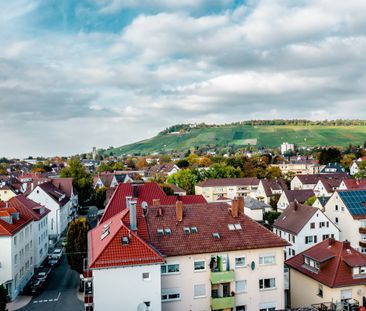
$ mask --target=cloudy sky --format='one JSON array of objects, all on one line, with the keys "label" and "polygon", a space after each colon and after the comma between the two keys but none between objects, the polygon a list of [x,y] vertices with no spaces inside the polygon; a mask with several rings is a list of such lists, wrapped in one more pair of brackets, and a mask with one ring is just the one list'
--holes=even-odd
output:
[{"label": "cloudy sky", "polygon": [[366,1],[352,0],[247,1],[229,0],[13,0],[0,2],[0,131],[1,135],[0,156],[66,155],[89,151],[94,146],[100,147],[117,146],[153,136],[159,131],[172,124],[194,122],[220,123],[251,119],[290,118],[324,119],[347,118],[366,118],[365,100],[366,46]]}]

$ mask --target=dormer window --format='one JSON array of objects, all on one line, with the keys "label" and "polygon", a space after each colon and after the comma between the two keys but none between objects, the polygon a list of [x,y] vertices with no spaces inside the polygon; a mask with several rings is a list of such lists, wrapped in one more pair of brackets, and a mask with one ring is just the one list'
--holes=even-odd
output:
[{"label": "dormer window", "polygon": [[304,257],[304,266],[311,269],[312,270],[316,270],[317,272],[320,268],[320,264],[319,262],[308,257]]},{"label": "dormer window", "polygon": [[359,267],[354,267],[353,270],[353,276],[356,277],[366,277],[366,266],[361,266]]}]

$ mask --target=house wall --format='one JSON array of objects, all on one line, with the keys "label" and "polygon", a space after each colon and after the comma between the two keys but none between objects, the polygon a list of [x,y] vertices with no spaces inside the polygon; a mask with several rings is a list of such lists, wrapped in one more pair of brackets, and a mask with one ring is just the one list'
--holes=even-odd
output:
[{"label": "house wall", "polygon": [[244,206],[244,211],[245,215],[249,216],[252,219],[256,221],[263,221],[263,210],[261,209],[252,209],[245,207]]},{"label": "house wall", "polygon": [[[352,297],[362,303],[362,298],[365,294],[365,285],[351,286],[344,287],[338,288],[331,288],[318,282],[315,280],[295,270],[290,268],[290,294],[291,300],[290,300],[292,308],[304,307],[308,307],[312,304],[316,304],[324,302],[339,302],[341,299],[341,290],[352,290]],[[319,284],[323,285],[323,297],[318,296]]]},{"label": "house wall", "polygon": [[250,185],[246,186],[229,186],[205,187],[195,186],[195,194],[199,195],[203,195],[208,202],[217,202],[220,197],[225,197],[231,199],[233,199],[238,196],[246,196],[251,195],[249,196],[256,197],[252,196],[257,192],[257,186]]},{"label": "house wall", "polygon": [[[365,240],[366,236],[359,233],[359,229],[361,226],[360,220],[355,220],[349,212],[344,203],[336,191],[329,200],[325,206],[325,214],[339,227],[340,231],[340,241],[346,240],[350,241],[352,247],[363,253],[366,253],[366,248],[360,247],[359,243],[361,240]],[[337,224],[336,218],[339,220]],[[337,211],[336,206],[338,209]]]},{"label": "house wall", "polygon": [[[107,311],[134,310],[141,310],[137,307],[147,301],[151,301],[151,310],[156,311],[161,311],[161,284],[160,265],[142,265],[144,266],[123,267],[108,269],[99,269],[93,270],[94,302],[94,310],[98,311],[109,310]],[[150,280],[144,281],[141,275],[146,272],[150,272]]]},{"label": "house wall", "polygon": [[316,197],[328,197],[332,195],[332,191],[331,193],[328,193],[323,184],[321,180],[320,179],[314,188],[314,192]]},{"label": "house wall", "polygon": [[[294,250],[296,255],[302,252],[320,242],[324,240],[323,237],[324,235],[333,236],[337,241],[339,238],[339,231],[337,227],[326,217],[326,215],[319,210],[319,211],[312,216],[312,217],[299,233],[295,235],[284,230],[273,228],[273,232],[289,242],[291,246],[286,247],[286,259],[290,258],[294,256],[292,250]],[[314,237],[312,243],[305,243],[305,238],[308,236],[317,236],[317,243],[313,242],[315,241]],[[325,227],[320,227],[320,222],[325,222]],[[315,227],[313,230],[311,227],[311,223],[315,223]],[[327,221],[329,223],[329,227],[326,226]]]},{"label": "house wall", "polygon": [[292,179],[291,184],[291,190],[312,189],[310,190],[313,190],[315,186],[315,184],[303,184],[297,176],[296,176]]},{"label": "house wall", "polygon": [[[200,254],[196,255],[171,257],[167,258],[167,263],[179,263],[180,267],[180,272],[176,274],[166,275],[161,276],[161,283],[162,289],[178,288],[181,296],[180,300],[168,302],[162,302],[162,311],[210,310],[211,300],[211,272],[209,267],[211,256],[221,255],[228,256],[230,269],[235,270],[235,281],[246,281],[246,291],[242,293],[236,293],[235,282],[230,282],[230,291],[235,291],[235,306],[245,305],[247,311],[258,311],[261,304],[270,303],[275,303],[277,309],[282,309],[284,306],[283,248],[266,248],[268,249],[248,250],[210,254]],[[264,278],[275,278],[276,282],[276,288],[268,290],[259,290],[259,280]],[[266,254],[274,254],[276,259],[275,264],[267,265],[259,265],[259,256]],[[194,298],[194,285],[200,285],[205,284],[206,293],[204,297]],[[204,271],[194,271],[194,260],[205,260],[206,268]],[[246,266],[239,268],[235,268],[235,257],[245,256]],[[256,267],[253,271],[250,266],[253,261]]]},{"label": "house wall", "polygon": [[[33,231],[34,226],[32,221],[24,227],[13,236],[0,237],[0,247],[1,251],[0,260],[1,265],[0,270],[0,284],[8,285],[9,291],[9,295],[12,300],[16,298],[30,279],[34,273],[33,240]],[[14,261],[16,256],[16,262]]]},{"label": "house wall", "polygon": [[48,238],[48,214],[38,221],[35,221],[33,227],[34,260],[34,264],[37,268],[46,258],[48,254],[48,245],[49,247]]},{"label": "house wall", "polygon": [[285,192],[283,192],[280,196],[280,197],[277,203],[277,209],[280,213],[281,212],[287,208],[289,206],[290,202],[288,200],[286,194],[285,196]]},{"label": "house wall", "polygon": [[6,189],[1,189],[0,192],[0,201],[7,201],[16,196],[16,194],[12,191],[8,189],[4,190]]}]

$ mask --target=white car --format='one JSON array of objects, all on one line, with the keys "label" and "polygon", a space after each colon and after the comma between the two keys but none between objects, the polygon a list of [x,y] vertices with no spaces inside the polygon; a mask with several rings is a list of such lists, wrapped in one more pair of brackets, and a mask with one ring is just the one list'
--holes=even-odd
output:
[{"label": "white car", "polygon": [[61,248],[57,248],[53,251],[52,256],[54,258],[60,259],[62,256],[63,252]]}]

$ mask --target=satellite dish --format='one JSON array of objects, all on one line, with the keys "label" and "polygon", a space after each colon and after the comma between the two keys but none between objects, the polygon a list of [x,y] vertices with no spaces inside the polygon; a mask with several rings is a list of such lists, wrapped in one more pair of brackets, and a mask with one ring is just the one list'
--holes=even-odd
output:
[{"label": "satellite dish", "polygon": [[145,201],[144,200],[141,204],[141,206],[143,209],[143,213],[144,217],[146,217],[148,210],[148,203]]}]

